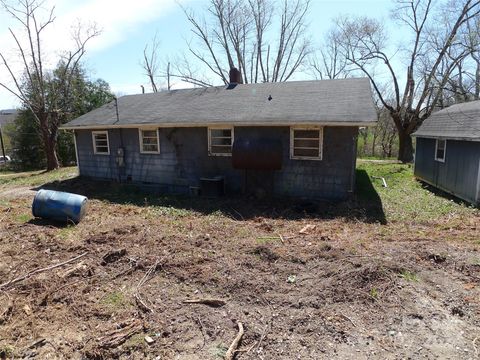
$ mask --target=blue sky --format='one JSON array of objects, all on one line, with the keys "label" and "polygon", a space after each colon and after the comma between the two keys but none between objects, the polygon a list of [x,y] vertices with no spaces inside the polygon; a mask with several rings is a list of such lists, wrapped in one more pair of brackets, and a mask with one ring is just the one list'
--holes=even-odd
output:
[{"label": "blue sky", "polygon": [[[91,43],[84,61],[91,78],[101,78],[107,81],[117,95],[136,93],[140,92],[142,83],[149,90],[148,82],[140,65],[144,46],[157,34],[160,44],[160,56],[174,57],[185,49],[185,41],[192,38],[189,24],[178,4],[173,0],[138,0],[134,3],[130,0],[91,0],[79,2],[74,0],[48,0],[45,6],[56,5],[56,24],[45,36],[45,47],[50,55],[49,59],[55,59],[55,53],[63,49],[69,49],[69,27],[79,19],[84,23],[95,22],[102,30],[102,34]],[[308,18],[312,43],[320,45],[322,36],[332,23],[332,19],[343,14],[366,15],[387,20],[392,3],[388,0],[373,0],[365,1],[359,0],[341,1],[312,0]],[[16,26],[7,16],[0,12],[0,44],[2,51],[14,49],[8,31],[8,26]],[[182,4],[200,15],[208,5],[208,0],[181,0]],[[0,90],[0,109],[18,106],[18,102],[4,90]],[[0,67],[0,80],[8,79],[4,68]],[[14,57],[13,50],[8,53]],[[21,67],[14,62],[14,66]]]}]

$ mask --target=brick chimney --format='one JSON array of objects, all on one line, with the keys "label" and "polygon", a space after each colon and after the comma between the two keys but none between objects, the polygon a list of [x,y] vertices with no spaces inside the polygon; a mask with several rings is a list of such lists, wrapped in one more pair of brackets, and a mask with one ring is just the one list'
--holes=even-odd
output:
[{"label": "brick chimney", "polygon": [[243,84],[242,75],[240,71],[236,68],[234,67],[230,69],[229,74],[230,84]]}]

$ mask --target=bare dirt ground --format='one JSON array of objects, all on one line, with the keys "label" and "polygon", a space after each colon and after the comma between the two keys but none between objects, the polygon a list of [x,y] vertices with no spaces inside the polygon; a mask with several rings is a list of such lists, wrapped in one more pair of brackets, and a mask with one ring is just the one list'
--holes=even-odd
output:
[{"label": "bare dirt ground", "polygon": [[[236,359],[478,359],[480,350],[480,219],[478,213],[448,215],[429,221],[389,221],[386,225],[345,215],[357,211],[347,205],[274,204],[237,199],[217,204],[209,199],[164,200],[153,203],[153,196],[142,197],[143,204],[92,196],[86,218],[76,226],[59,226],[30,218],[32,196],[24,187],[9,189],[8,201],[0,202],[0,340],[0,358],[77,359],[222,359],[238,331],[237,322],[244,324],[245,332],[236,355]],[[224,299],[225,305],[217,307],[186,303],[185,299]],[[61,263],[80,255],[84,256],[63,266],[37,273],[31,272]],[[77,191],[89,193],[83,183],[75,184]],[[16,283],[11,280],[28,275]],[[148,334],[151,344],[144,340]]]}]

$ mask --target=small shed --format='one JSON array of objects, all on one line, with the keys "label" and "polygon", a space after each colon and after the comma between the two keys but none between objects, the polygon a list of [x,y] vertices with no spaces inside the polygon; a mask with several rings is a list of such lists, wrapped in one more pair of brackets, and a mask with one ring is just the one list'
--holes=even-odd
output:
[{"label": "small shed", "polygon": [[432,114],[413,135],[416,139],[415,167],[414,171],[415,177],[422,181],[469,202],[476,205],[480,205],[480,101],[473,101],[468,103],[456,104]]}]

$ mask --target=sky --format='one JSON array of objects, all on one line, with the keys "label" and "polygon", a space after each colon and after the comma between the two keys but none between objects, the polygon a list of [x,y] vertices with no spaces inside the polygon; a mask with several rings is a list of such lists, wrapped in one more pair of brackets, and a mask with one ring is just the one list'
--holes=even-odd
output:
[{"label": "sky", "polygon": [[[203,14],[208,6],[208,0],[106,0],[46,0],[43,6],[46,10],[54,6],[56,19],[43,38],[43,46],[47,55],[47,61],[51,66],[60,52],[72,48],[71,35],[72,26],[80,22],[85,25],[94,24],[101,30],[101,34],[88,43],[83,62],[88,74],[92,79],[101,78],[107,81],[117,96],[141,92],[141,85],[145,85],[146,91],[150,90],[148,81],[141,66],[143,50],[156,34],[160,44],[160,57],[167,57],[171,59],[186,49],[186,42],[192,39],[191,29],[179,4],[190,9],[198,15]],[[322,35],[332,26],[332,19],[344,14],[364,15],[387,20],[392,3],[388,0],[339,0],[335,1],[319,0],[312,0],[307,19],[309,23],[312,44],[320,46]],[[21,68],[9,28],[18,31],[17,24],[0,8],[0,50],[6,54],[15,71],[19,72]],[[0,89],[0,109],[18,108],[19,102],[4,89]],[[0,81],[8,81],[9,78],[5,68],[0,63]],[[176,84],[177,87],[185,87],[185,84]]]}]

